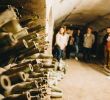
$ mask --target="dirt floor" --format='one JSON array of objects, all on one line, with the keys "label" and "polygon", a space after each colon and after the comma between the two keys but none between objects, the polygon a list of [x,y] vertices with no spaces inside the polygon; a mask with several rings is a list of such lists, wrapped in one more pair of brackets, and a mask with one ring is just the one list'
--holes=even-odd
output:
[{"label": "dirt floor", "polygon": [[104,74],[102,69],[101,66],[100,66],[93,64],[87,64],[82,62],[76,61],[73,59],[69,60],[64,61],[68,64],[67,71],[67,73],[64,78],[59,84],[59,87],[63,90],[63,94],[64,94],[62,99],[52,99],[55,100],[110,100],[110,77]]}]

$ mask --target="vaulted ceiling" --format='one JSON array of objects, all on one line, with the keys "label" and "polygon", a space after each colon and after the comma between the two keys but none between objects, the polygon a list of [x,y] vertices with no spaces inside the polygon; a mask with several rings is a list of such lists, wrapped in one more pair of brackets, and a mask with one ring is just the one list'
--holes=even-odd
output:
[{"label": "vaulted ceiling", "polygon": [[15,6],[19,8],[23,6],[25,8],[23,8],[19,10],[23,16],[30,15],[34,16],[34,15],[38,18],[37,20],[38,24],[39,22],[45,23],[45,20],[42,22],[42,16],[46,17],[45,16],[45,11],[41,9],[45,9],[45,2],[48,1],[52,6],[52,15],[55,22],[55,27],[59,26],[63,24],[84,25],[90,25],[94,27],[96,31],[97,30],[103,30],[105,27],[110,26],[110,0],[0,0],[0,5],[5,5],[10,4]]},{"label": "vaulted ceiling", "polygon": [[94,27],[96,31],[97,30],[101,30],[108,26],[110,26],[110,0],[54,0],[54,14],[55,22],[55,26],[63,24],[84,25],[90,25]]}]

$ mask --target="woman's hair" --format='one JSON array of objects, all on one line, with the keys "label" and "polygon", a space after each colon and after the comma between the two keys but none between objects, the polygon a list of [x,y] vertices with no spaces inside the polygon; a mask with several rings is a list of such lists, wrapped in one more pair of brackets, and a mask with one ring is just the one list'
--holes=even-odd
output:
[{"label": "woman's hair", "polygon": [[105,28],[107,29],[110,28],[110,27]]},{"label": "woman's hair", "polygon": [[62,28],[66,31],[67,30],[67,26],[61,26],[60,29]]},{"label": "woman's hair", "polygon": [[59,31],[62,35],[61,30],[62,29],[64,29],[63,36],[65,32],[65,30],[62,26],[59,30]]},{"label": "woman's hair", "polygon": [[88,29],[91,29],[92,34],[93,33],[93,29],[90,25],[88,28],[87,26],[86,33],[88,32]]}]

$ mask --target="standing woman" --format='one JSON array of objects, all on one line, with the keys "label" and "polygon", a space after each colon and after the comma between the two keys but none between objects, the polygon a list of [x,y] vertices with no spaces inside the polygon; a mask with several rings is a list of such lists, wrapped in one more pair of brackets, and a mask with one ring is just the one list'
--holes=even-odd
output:
[{"label": "standing woman", "polygon": [[109,62],[110,56],[110,27],[109,27],[105,30],[107,31],[107,35],[106,33],[103,39],[104,53],[105,62],[105,66],[104,66],[106,70],[110,72],[110,68],[109,64],[110,60]]},{"label": "standing woman", "polygon": [[55,43],[56,51],[55,49],[56,53],[55,52],[56,56],[56,57],[59,62],[60,62],[61,58],[63,58],[65,49],[67,45],[68,40],[67,37],[66,32],[65,34],[65,30],[62,26],[56,36],[56,45]]},{"label": "standing woman", "polygon": [[84,43],[83,41],[84,52],[83,53],[84,59],[86,62],[90,62],[91,58],[90,60],[91,53],[91,49],[94,43],[95,39],[95,37],[93,33],[92,34],[93,31],[91,27],[88,27],[87,30],[86,34],[84,34]]}]

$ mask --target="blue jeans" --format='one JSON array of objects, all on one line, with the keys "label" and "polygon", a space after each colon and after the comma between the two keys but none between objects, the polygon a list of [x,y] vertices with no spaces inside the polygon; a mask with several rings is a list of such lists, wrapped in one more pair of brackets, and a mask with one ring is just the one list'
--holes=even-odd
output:
[{"label": "blue jeans", "polygon": [[64,51],[59,48],[57,52],[57,60],[60,61],[61,57],[62,59],[64,55]]},{"label": "blue jeans", "polygon": [[91,48],[88,48],[84,47],[83,51],[84,49],[83,54],[83,59],[88,62],[90,62],[91,58]]},{"label": "blue jeans", "polygon": [[75,44],[75,56],[78,57],[79,52],[79,48],[78,44]]},{"label": "blue jeans", "polygon": [[62,59],[64,55],[64,51],[59,48],[61,47],[56,46],[54,49],[54,54],[53,54],[55,58],[59,61],[60,61],[61,57]]}]

